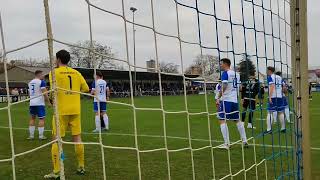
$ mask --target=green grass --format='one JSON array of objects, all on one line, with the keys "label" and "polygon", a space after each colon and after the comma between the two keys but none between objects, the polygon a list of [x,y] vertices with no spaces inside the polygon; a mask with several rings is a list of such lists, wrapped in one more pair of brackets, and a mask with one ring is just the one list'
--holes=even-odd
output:
[{"label": "green grass", "polygon": [[[143,97],[135,98],[136,116],[137,145],[141,151],[164,148],[165,144],[164,133],[167,135],[167,147],[170,151],[190,147],[194,149],[206,147],[192,152],[188,149],[168,153],[170,164],[170,174],[172,179],[192,179],[193,174],[191,156],[193,156],[195,179],[213,179],[212,161],[214,162],[215,178],[222,178],[229,173],[228,152],[223,150],[215,149],[211,152],[209,137],[211,135],[213,147],[221,144],[222,139],[218,121],[215,116],[211,114],[208,119],[207,114],[201,112],[206,112],[206,103],[204,95],[189,95],[187,104],[190,114],[185,113],[185,101],[183,96],[171,96],[163,97],[163,108],[165,112],[161,111],[161,104],[160,97]],[[247,137],[255,137],[256,146],[244,150],[244,162],[243,162],[241,145],[233,145],[230,151],[231,169],[233,174],[241,170],[244,166],[249,169],[255,162],[259,163],[264,159],[268,160],[257,167],[245,172],[241,172],[233,179],[244,179],[244,175],[249,179],[255,179],[257,169],[259,179],[265,179],[265,170],[266,166],[268,179],[273,179],[284,173],[293,171],[294,158],[290,147],[294,140],[289,127],[287,134],[274,133],[274,135],[259,136],[265,127],[265,122],[258,119],[266,117],[265,112],[255,112],[255,122],[256,130],[247,130]],[[129,99],[112,99],[125,105],[109,103],[110,132],[102,134],[102,141],[104,145],[118,147],[136,147],[134,123],[134,109],[130,106],[131,102]],[[107,179],[126,180],[139,179],[138,172],[138,159],[136,150],[120,149],[114,149],[106,147],[104,150]],[[87,174],[83,177],[75,176],[76,163],[73,145],[64,144],[66,179],[103,179],[101,146],[97,145],[85,145],[85,157]],[[51,171],[51,146],[47,146],[39,150],[15,158],[16,171],[17,179],[31,180],[36,179],[42,179],[43,175]],[[14,139],[14,154],[26,152],[50,141],[27,141],[28,132],[27,130],[29,117],[27,103],[21,103],[11,107]],[[167,154],[165,150],[139,153],[142,179],[168,179]],[[99,142],[99,135],[90,133],[94,128],[94,116],[91,100],[82,100],[82,137],[84,142]],[[8,124],[7,110],[0,110],[0,159],[10,158],[12,153],[9,133]],[[318,120],[320,116],[320,94],[315,94],[310,106],[312,147],[320,147],[320,135],[317,131],[320,124]],[[12,179],[12,167],[11,162],[0,162],[0,180]],[[313,177],[320,179],[320,151],[312,150]],[[239,137],[236,125],[230,122],[229,127],[231,141],[237,141]],[[215,112],[213,97],[208,95],[208,107],[210,114]],[[52,110],[48,109],[46,124],[46,130],[51,129]],[[64,140],[72,141],[69,133]],[[262,144],[271,145],[273,141],[274,147],[267,147]],[[50,137],[51,133],[47,131],[45,136]],[[189,129],[192,140],[189,141]],[[294,179],[288,176],[284,179]],[[253,144],[253,139],[248,143]],[[0,104],[2,108],[6,104]],[[142,108],[154,108],[148,110]],[[210,125],[210,132],[208,126],[208,121]],[[164,122],[166,131],[164,132]],[[277,125],[273,126],[277,130]],[[171,113],[180,111],[180,113]]]}]

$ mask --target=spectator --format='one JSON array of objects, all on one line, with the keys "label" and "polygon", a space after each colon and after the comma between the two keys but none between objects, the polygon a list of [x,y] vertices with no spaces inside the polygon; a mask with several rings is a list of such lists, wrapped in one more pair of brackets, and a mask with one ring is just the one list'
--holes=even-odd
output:
[{"label": "spectator", "polygon": [[11,93],[12,97],[12,102],[17,102],[18,101],[19,91],[17,88],[13,88],[15,89],[12,89]]}]

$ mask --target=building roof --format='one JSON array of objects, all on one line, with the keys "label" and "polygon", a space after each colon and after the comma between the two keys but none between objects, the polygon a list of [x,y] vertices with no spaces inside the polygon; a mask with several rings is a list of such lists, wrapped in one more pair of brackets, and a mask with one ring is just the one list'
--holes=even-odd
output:
[{"label": "building roof", "polygon": [[14,67],[19,68],[33,73],[38,70],[44,71],[43,72],[45,75],[49,73],[50,72],[50,68],[48,67],[40,67],[26,66],[16,66]]},{"label": "building roof", "polygon": [[[104,70],[96,69],[102,73],[105,79],[110,80],[129,80],[129,71],[123,70]],[[159,80],[159,76],[157,72],[136,71],[136,79],[139,80],[146,80],[155,81]],[[76,70],[80,72],[84,77],[84,78],[88,80],[93,79],[94,71],[94,69],[90,68],[73,68]],[[182,81],[183,79],[182,75],[178,75],[161,74],[161,80],[170,81]],[[196,78],[200,76],[198,75],[186,75],[185,73],[185,77],[190,78]],[[135,75],[134,71],[131,71],[132,78]]]}]

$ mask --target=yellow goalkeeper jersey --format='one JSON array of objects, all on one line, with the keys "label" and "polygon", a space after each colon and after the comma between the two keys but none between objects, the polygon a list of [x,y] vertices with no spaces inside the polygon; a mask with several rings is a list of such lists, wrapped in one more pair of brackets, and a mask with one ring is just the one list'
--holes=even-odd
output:
[{"label": "yellow goalkeeper jersey", "polygon": [[[66,66],[61,67],[57,68],[53,71],[55,72],[56,82],[58,88],[67,89],[65,90],[64,90],[58,89],[57,99],[58,111],[59,115],[71,115],[80,114],[81,110],[80,94],[78,93],[71,92],[66,90],[70,90],[80,92],[88,92],[89,88],[85,80],[82,75],[78,71]],[[50,71],[49,77],[50,83],[51,88],[52,86],[52,78],[51,73]]]}]

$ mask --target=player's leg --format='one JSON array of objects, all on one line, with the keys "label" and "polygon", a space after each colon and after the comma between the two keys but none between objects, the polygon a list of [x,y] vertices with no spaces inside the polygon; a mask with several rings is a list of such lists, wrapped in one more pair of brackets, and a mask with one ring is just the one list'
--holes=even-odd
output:
[{"label": "player's leg", "polygon": [[242,114],[242,122],[245,122],[246,117],[246,113],[248,106],[247,100],[245,99],[244,98],[242,105],[243,109]]},{"label": "player's leg", "polygon": [[95,118],[95,124],[96,128],[92,131],[94,132],[97,133],[95,132],[100,132],[101,130],[100,115],[99,111],[98,104],[97,102],[94,102],[94,106]]},{"label": "player's leg", "polygon": [[38,111],[39,125],[38,123],[39,138],[40,140],[44,140],[47,139],[44,135],[45,118],[46,113],[45,112],[45,106],[38,106]]},{"label": "player's leg", "polygon": [[35,125],[35,121],[37,113],[36,112],[36,106],[30,106],[29,108],[30,114],[31,118],[30,116],[29,125],[29,135],[28,139],[32,140],[34,139]]},{"label": "player's leg", "polygon": [[288,106],[286,106],[285,109],[285,117],[288,123],[289,122],[290,123],[291,122],[290,117],[290,111]]},{"label": "player's leg", "polygon": [[42,140],[46,140],[47,139],[44,135],[44,130],[45,122],[45,118],[43,117],[44,118],[39,118],[38,128],[39,134],[39,139]]},{"label": "player's leg", "polygon": [[[78,166],[77,173],[81,175],[84,174],[85,174],[84,163],[84,145],[82,144],[75,144],[75,151],[76,157],[78,161]],[[79,143],[83,142],[81,140],[81,134],[77,135],[73,135],[73,142]]]},{"label": "player's leg", "polygon": [[[56,142],[52,144],[51,153],[52,162],[53,168],[53,172],[44,176],[45,179],[57,179],[61,176],[59,175],[60,171],[60,158],[58,144],[57,142]],[[67,122],[68,124],[67,117],[65,116],[59,116],[60,127],[60,136],[63,137],[65,136],[65,129]],[[57,137],[57,134],[56,125],[54,116],[53,115],[52,126],[52,137],[54,141]]]},{"label": "player's leg", "polygon": [[255,128],[253,125],[253,120],[254,112],[256,108],[256,104],[254,100],[250,100],[250,104],[249,108],[250,112],[249,113],[249,119],[247,128],[251,128],[249,129]]},{"label": "player's leg", "polygon": [[106,112],[107,110],[107,106],[106,102],[100,102],[100,107],[101,115],[102,115],[105,126],[105,130],[108,130],[109,128],[109,118]]},{"label": "player's leg", "polygon": [[278,112],[277,111],[273,111],[272,114],[273,122],[275,125],[278,121]]},{"label": "player's leg", "polygon": [[285,112],[281,111],[279,112],[278,112],[280,124],[281,124],[281,132],[285,132],[286,130],[286,123],[284,115],[284,113]]},{"label": "player's leg", "polygon": [[267,115],[266,121],[267,123],[267,128],[266,132],[268,133],[271,133],[273,120],[273,115],[275,110],[275,106],[274,102],[268,102]]},{"label": "player's leg", "polygon": [[281,127],[281,132],[285,132],[286,131],[285,129],[285,125],[286,121],[285,123],[284,111],[285,107],[282,105],[284,105],[283,98],[276,98],[276,109],[278,117],[276,118],[279,118],[279,122]]},{"label": "player's leg", "polygon": [[75,142],[78,144],[75,144],[75,151],[76,157],[78,161],[78,167],[77,172],[80,176],[81,175],[85,174],[85,171],[84,166],[85,168],[84,161],[84,145],[80,142],[82,142],[81,137],[81,116],[80,114],[78,115],[74,115],[70,116],[69,126],[71,127],[71,131],[73,138],[73,142]]},{"label": "player's leg", "polygon": [[226,121],[226,115],[225,104],[224,106],[225,102],[223,101],[221,101],[219,108],[219,114],[218,112],[219,117],[220,129],[224,140],[224,144],[220,146],[221,148],[228,149],[230,144],[229,135],[228,127]]},{"label": "player's leg", "polygon": [[277,110],[278,114],[281,127],[281,132],[286,132],[286,128],[285,125],[286,121],[285,120],[284,113],[285,107],[282,105],[284,105],[283,98],[277,98]]},{"label": "player's leg", "polygon": [[237,128],[239,132],[241,138],[244,144],[247,145],[247,141],[246,132],[244,126],[244,122],[240,121],[239,112],[239,110],[238,103],[230,102],[229,105],[230,103],[229,107],[230,105],[230,111],[229,108],[227,108],[230,114],[227,116],[230,116],[226,118],[230,119],[235,120],[236,124],[237,124]]}]

